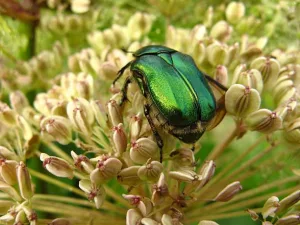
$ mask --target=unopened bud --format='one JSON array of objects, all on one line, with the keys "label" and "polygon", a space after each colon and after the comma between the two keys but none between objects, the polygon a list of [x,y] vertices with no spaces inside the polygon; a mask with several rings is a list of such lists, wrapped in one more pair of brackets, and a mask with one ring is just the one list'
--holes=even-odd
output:
[{"label": "unopened bud", "polygon": [[170,153],[171,158],[175,164],[179,166],[176,167],[188,166],[193,167],[195,164],[195,160],[194,153],[191,149],[185,148],[178,148],[180,149],[176,149]]},{"label": "unopened bud", "polygon": [[4,103],[0,102],[0,120],[4,123],[9,126],[12,126],[16,124],[16,120],[17,114],[14,110],[10,109],[8,105]]},{"label": "unopened bud", "polygon": [[202,175],[202,180],[198,187],[196,188],[199,189],[204,186],[210,181],[214,174],[216,166],[213,160],[209,160],[211,161],[206,161],[201,168],[200,173],[201,177]]},{"label": "unopened bud", "polygon": [[127,212],[126,217],[126,225],[132,225],[139,224],[142,218],[142,216],[137,210],[133,209],[129,209]]},{"label": "unopened bud", "polygon": [[291,121],[285,128],[284,126],[283,136],[287,141],[293,144],[300,144],[300,118],[298,118]]},{"label": "unopened bud", "polygon": [[227,69],[226,67],[222,65],[218,65],[216,69],[214,77],[216,81],[222,84],[222,85],[227,86],[228,78],[228,74]]},{"label": "unopened bud", "polygon": [[158,205],[162,203],[169,194],[168,186],[167,185],[164,174],[162,173],[161,173],[158,181],[156,185],[155,183],[153,186],[153,190],[152,197],[151,199],[154,204],[154,205]]},{"label": "unopened bud", "polygon": [[107,115],[105,111],[105,106],[101,104],[101,102],[97,100],[96,101],[92,100],[90,103],[92,109],[94,113],[95,118],[98,123],[102,129],[105,129],[107,126]]},{"label": "unopened bud", "polygon": [[273,91],[274,92],[274,96],[275,102],[279,104],[288,100],[294,97],[296,93],[296,88],[293,82],[293,81],[288,79],[276,84]]},{"label": "unopened bud", "polygon": [[27,122],[23,116],[19,116],[18,114],[17,118],[17,122],[18,126],[22,129],[23,133],[22,133],[25,140],[30,140],[33,136],[32,128],[31,127],[28,122]]},{"label": "unopened bud", "polygon": [[133,142],[137,140],[139,136],[141,130],[142,124],[142,119],[140,113],[138,113],[138,114],[131,117],[130,124],[130,133],[131,141]]},{"label": "unopened bud", "polygon": [[263,207],[261,213],[262,211],[262,215],[265,220],[268,216],[274,217],[275,216],[275,212],[277,211],[280,206],[278,197],[274,196],[273,196],[269,198],[265,203]]},{"label": "unopened bud", "polygon": [[278,220],[276,223],[276,225],[299,225],[300,221],[300,216],[299,214],[295,215],[297,214],[293,214],[286,216],[279,219]]},{"label": "unopened bud", "polygon": [[121,154],[126,151],[127,145],[127,139],[123,126],[123,124],[119,123],[118,126],[113,127],[113,133],[112,137],[116,153],[117,153],[117,156],[123,155]]},{"label": "unopened bud", "polygon": [[131,158],[133,162],[142,164],[143,163],[147,162],[150,158],[154,160],[157,159],[158,159],[158,152],[159,154],[158,148],[156,142],[155,142],[148,138],[141,138],[136,141],[132,143],[132,146],[130,150],[130,158]]},{"label": "unopened bud", "polygon": [[229,39],[232,32],[232,27],[225,21],[218,21],[212,28],[210,34],[210,36],[222,42],[226,42]]},{"label": "unopened bud", "polygon": [[68,103],[67,108],[67,114],[70,120],[74,127],[78,129],[78,130],[86,135],[89,135],[91,131],[91,125],[93,124],[94,120],[94,116],[93,112],[89,103],[86,99],[82,98],[78,98]]},{"label": "unopened bud", "polygon": [[112,79],[116,78],[117,72],[118,74],[119,69],[116,65],[109,61],[105,62],[100,65],[99,75],[100,75],[102,79],[109,80],[114,80]]},{"label": "unopened bud", "polygon": [[71,142],[72,138],[72,134],[71,125],[70,121],[64,117],[60,116],[50,116],[45,118],[41,121],[40,128],[41,126],[42,135],[46,133],[52,137],[55,140],[61,144],[65,145]]},{"label": "unopened bud", "polygon": [[44,153],[41,153],[40,158],[41,161],[43,161],[43,166],[51,173],[56,176],[61,177],[73,178],[74,174],[73,173],[73,169],[71,165],[66,161],[60,158],[52,156],[50,156]]},{"label": "unopened bud", "polygon": [[226,10],[226,18],[229,22],[234,24],[239,22],[242,17],[244,16],[245,12],[245,5],[241,2],[230,2],[227,7]]},{"label": "unopened bud", "polygon": [[4,192],[10,196],[10,197],[16,201],[20,202],[24,200],[22,198],[19,194],[13,187],[2,181],[0,181],[0,190]]},{"label": "unopened bud", "polygon": [[94,167],[90,161],[91,160],[87,157],[83,155],[78,155],[73,151],[71,151],[71,155],[74,161],[74,164],[76,168],[89,174],[94,170]]},{"label": "unopened bud", "polygon": [[206,48],[203,42],[199,42],[197,43],[196,43],[193,49],[192,54],[193,57],[197,64],[201,64],[204,60],[206,55]]},{"label": "unopened bud", "polygon": [[120,106],[119,106],[115,100],[110,100],[107,104],[108,116],[109,120],[113,126],[117,126],[118,124],[123,123],[123,119]]},{"label": "unopened bud", "polygon": [[294,192],[283,199],[279,202],[280,208],[279,206],[278,212],[282,212],[286,210],[295,204],[300,201],[300,190],[298,190]]},{"label": "unopened bud", "polygon": [[210,64],[214,66],[223,65],[225,64],[228,54],[228,48],[227,50],[226,46],[222,45],[219,43],[215,42],[215,43],[210,44],[206,49],[207,58]]},{"label": "unopened bud", "polygon": [[214,199],[215,201],[226,202],[230,200],[241,190],[242,190],[242,187],[239,181],[236,181],[226,186]]},{"label": "unopened bud", "polygon": [[12,160],[10,160],[0,159],[0,173],[1,177],[7,184],[12,185],[16,184],[17,180],[16,167],[18,163],[16,161]]},{"label": "unopened bud", "polygon": [[158,179],[160,175],[163,170],[163,166],[160,162],[156,161],[153,161],[149,162],[149,160],[146,164],[146,165],[140,167],[138,171],[138,175],[141,180],[154,181],[155,183]]},{"label": "unopened bud", "polygon": [[213,221],[203,220],[199,222],[198,225],[219,225],[219,224]]},{"label": "unopened bud", "polygon": [[169,176],[174,179],[177,180],[184,182],[191,183],[196,182],[202,179],[202,176],[197,175],[194,171],[188,168],[187,169],[183,169],[176,171],[171,171],[169,172]]},{"label": "unopened bud", "polygon": [[28,200],[29,199],[33,196],[33,192],[32,187],[31,177],[28,170],[26,166],[23,162],[19,162],[21,163],[17,166],[17,175],[20,192],[20,193],[23,198]]},{"label": "unopened bud", "polygon": [[22,114],[22,110],[29,105],[28,101],[25,95],[20,91],[14,91],[16,92],[12,92],[9,97],[10,97],[10,102],[13,109],[20,114],[21,112]]},{"label": "unopened bud", "polygon": [[227,112],[234,115],[238,117],[245,117],[251,113],[259,109],[261,101],[261,99],[258,91],[249,87],[246,87],[242,85],[238,84],[233,84],[228,90],[225,95],[225,105]]},{"label": "unopened bud", "polygon": [[143,35],[147,34],[150,30],[152,25],[152,20],[153,20],[152,16],[144,13],[137,12],[129,18],[127,25],[128,29],[128,33],[129,33],[132,39],[132,40],[136,40],[140,39]]},{"label": "unopened bud", "polygon": [[130,186],[135,186],[141,182],[141,180],[137,174],[140,167],[141,166],[132,166],[121,170],[117,177],[119,183]]},{"label": "unopened bud", "polygon": [[96,169],[95,169],[91,172],[90,177],[91,181],[96,184],[101,184],[117,176],[119,172],[120,172],[122,167],[122,163],[119,159],[115,158],[111,158],[103,157],[102,159],[97,162]]},{"label": "unopened bud", "polygon": [[234,69],[232,83],[233,84],[237,83],[238,80],[241,73],[245,71],[246,71],[247,67],[246,64],[238,64],[240,65],[236,66],[235,71]]},{"label": "unopened bud", "polygon": [[248,212],[253,221],[255,221],[259,219],[259,215],[254,211],[249,209],[245,210]]},{"label": "unopened bud", "polygon": [[59,218],[55,219],[48,224],[50,225],[72,225],[71,221],[68,219],[62,218]]},{"label": "unopened bud", "polygon": [[250,86],[248,87],[253,88],[255,89],[260,93],[262,92],[263,88],[263,81],[261,75],[261,74],[258,70],[254,69],[250,69],[252,70],[245,71],[240,73],[236,81],[235,82],[239,84],[241,84],[245,86]]},{"label": "unopened bud", "polygon": [[71,0],[71,10],[76,13],[84,13],[88,11],[89,10],[90,0]]},{"label": "unopened bud", "polygon": [[24,211],[22,210],[20,210],[17,214],[15,220],[15,224],[18,225],[20,224],[21,225],[26,223],[27,221],[26,215]]},{"label": "unopened bud", "polygon": [[4,146],[0,146],[0,158],[9,159],[13,159],[17,156],[16,155],[13,151],[11,151],[5,147]]},{"label": "unopened bud", "polygon": [[282,121],[281,117],[278,116],[276,112],[273,112],[267,109],[260,109],[250,114],[246,117],[245,122],[248,127],[249,130],[253,130],[258,131],[264,133],[271,133],[281,128],[282,126]]}]

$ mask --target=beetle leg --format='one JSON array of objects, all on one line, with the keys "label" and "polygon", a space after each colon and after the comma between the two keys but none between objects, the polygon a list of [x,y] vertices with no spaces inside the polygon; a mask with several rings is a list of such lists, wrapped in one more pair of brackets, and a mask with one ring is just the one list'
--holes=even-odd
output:
[{"label": "beetle leg", "polygon": [[127,91],[129,83],[131,83],[131,76],[130,76],[128,77],[127,77],[121,90],[122,94],[122,97],[119,104],[121,107],[125,101],[128,100],[127,95]]},{"label": "beetle leg", "polygon": [[115,84],[120,78],[128,67],[130,66],[132,62],[127,63],[124,67],[123,67],[119,70],[117,76],[113,82],[112,85],[116,85]]},{"label": "beetle leg", "polygon": [[148,121],[154,135],[156,139],[157,144],[160,150],[160,162],[162,162],[163,156],[162,151],[163,145],[163,141],[155,127],[154,123],[151,118],[150,115],[149,111],[150,109],[149,105],[145,104],[144,107],[144,113]]}]

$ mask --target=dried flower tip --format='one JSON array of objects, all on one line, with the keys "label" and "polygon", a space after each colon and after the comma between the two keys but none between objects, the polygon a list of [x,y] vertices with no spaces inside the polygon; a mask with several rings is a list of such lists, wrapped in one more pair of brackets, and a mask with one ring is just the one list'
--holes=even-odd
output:
[{"label": "dried flower tip", "polygon": [[51,173],[56,176],[61,177],[73,178],[74,174],[73,173],[73,169],[71,165],[66,161],[63,159],[45,154],[46,153],[41,153],[40,158],[41,161],[43,161],[43,166]]},{"label": "dried flower tip", "polygon": [[20,114],[23,110],[25,107],[29,106],[28,100],[27,99],[25,95],[20,91],[14,91],[16,92],[12,92],[9,97],[10,99],[10,103],[13,109]]},{"label": "dried flower tip", "polygon": [[265,203],[263,207],[261,212],[264,219],[265,219],[269,216],[274,217],[275,215],[275,213],[279,207],[280,206],[278,197],[274,196],[273,196],[269,198]]},{"label": "dried flower tip", "polygon": [[1,177],[7,184],[12,185],[16,184],[17,180],[16,167],[18,163],[16,161],[12,160],[8,160],[2,159],[0,157],[0,173]]},{"label": "dried flower tip", "polygon": [[281,218],[274,224],[277,225],[299,225],[300,221],[300,215],[292,214],[293,215],[289,215]]},{"label": "dried flower tip", "polygon": [[255,211],[248,209],[245,211],[248,212],[253,221],[255,221],[259,219],[259,216]]},{"label": "dried flower tip", "polygon": [[209,62],[212,66],[224,65],[227,59],[228,55],[228,50],[226,46],[221,44],[217,42],[211,44],[206,48],[206,52],[207,58]]},{"label": "dried flower tip", "polygon": [[91,172],[90,177],[91,181],[96,184],[101,184],[117,176],[118,174],[121,170],[122,166],[123,166],[121,161],[119,159],[115,158],[107,158],[107,157],[100,160],[98,161],[95,169]]},{"label": "dried flower tip", "polygon": [[123,125],[121,122],[118,126],[113,127],[113,133],[112,138],[115,149],[115,150],[117,154],[116,156],[120,156],[126,151],[127,145],[127,137],[124,130]]},{"label": "dried flower tip", "polygon": [[203,220],[199,222],[198,225],[219,225],[219,224],[213,221]]},{"label": "dried flower tip", "polygon": [[226,202],[230,200],[241,190],[242,190],[242,187],[239,181],[236,181],[228,185],[215,197],[214,201]]},{"label": "dried flower tip", "polygon": [[241,18],[245,15],[245,5],[241,2],[230,2],[227,7],[226,10],[226,18],[229,22],[234,24],[239,22]]},{"label": "dried flower tip", "polygon": [[75,167],[82,171],[87,172],[85,173],[90,174],[94,169],[94,167],[90,161],[90,159],[83,155],[78,155],[73,151],[71,151],[71,155],[74,161],[74,163]]},{"label": "dried flower tip", "polygon": [[238,117],[245,117],[251,113],[259,109],[261,101],[261,99],[258,91],[249,87],[246,87],[242,85],[238,84],[233,84],[228,90],[225,95],[225,105],[227,112],[234,115]]},{"label": "dried flower tip", "polygon": [[10,196],[10,197],[16,201],[20,202],[24,200],[22,198],[19,194],[13,187],[9,185],[2,181],[0,181],[0,190],[4,192]]},{"label": "dried flower tip", "polygon": [[95,205],[98,210],[102,205],[104,202],[106,194],[105,190],[102,186],[96,185],[91,183],[91,181],[87,179],[84,179],[79,181],[79,188],[84,191],[87,195],[88,200],[96,202],[95,203]]},{"label": "dried flower tip", "polygon": [[59,218],[55,219],[48,224],[50,225],[72,225],[71,221],[69,219],[63,218]]},{"label": "dried flower tip", "polygon": [[280,206],[277,212],[282,212],[286,210],[295,204],[300,201],[300,190],[297,190],[280,201],[279,204]]},{"label": "dried flower tip", "polygon": [[31,180],[31,177],[28,170],[26,166],[23,162],[19,162],[21,163],[17,166],[17,175],[20,192],[20,193],[23,198],[28,200],[29,199],[33,196],[33,192]]},{"label": "dried flower tip", "polygon": [[118,124],[123,123],[123,119],[121,109],[120,107],[115,100],[111,99],[112,100],[109,100],[106,106],[107,106],[108,116],[109,120],[113,126],[118,126]]},{"label": "dried flower tip", "polygon": [[1,121],[8,126],[13,126],[15,125],[17,121],[16,120],[17,115],[16,111],[13,110],[9,108],[9,106],[7,104],[0,102],[0,121]]},{"label": "dried flower tip", "polygon": [[126,217],[126,225],[136,225],[140,224],[142,217],[142,216],[137,210],[133,209],[129,209],[127,212]]},{"label": "dried flower tip", "polygon": [[138,175],[141,180],[145,180],[155,182],[158,180],[160,175],[163,170],[163,166],[160,162],[156,161],[149,162],[149,160],[146,164],[146,165],[140,167],[138,171]]},{"label": "dried flower tip", "polygon": [[218,65],[216,68],[216,70],[214,76],[215,80],[222,84],[222,85],[227,86],[228,80],[228,72],[226,67],[222,65]]},{"label": "dried flower tip", "polygon": [[213,160],[209,160],[211,161],[206,161],[201,168],[200,173],[202,177],[202,181],[201,182],[197,188],[198,191],[199,189],[207,184],[213,176],[215,171],[216,166]]},{"label": "dried flower tip", "polygon": [[77,98],[67,104],[67,114],[73,126],[81,132],[85,134],[86,135],[90,135],[91,129],[91,125],[93,124],[94,120],[94,114],[91,108],[90,104],[86,99],[82,98]]},{"label": "dried flower tip", "polygon": [[133,142],[137,140],[139,136],[141,130],[142,124],[142,118],[140,113],[137,114],[131,117],[130,124],[130,132],[131,142]]},{"label": "dried flower tip", "polygon": [[173,150],[170,154],[170,156],[173,161],[177,166],[177,167],[188,166],[192,167],[195,166],[195,160],[194,153],[191,149],[187,148],[180,148]]},{"label": "dried flower tip", "polygon": [[189,169],[189,168],[186,169],[182,168],[181,170],[175,171],[171,171],[169,172],[169,176],[174,179],[184,182],[190,183],[194,182],[199,181],[203,178],[202,177],[201,175],[197,175],[194,171]]},{"label": "dried flower tip", "polygon": [[267,109],[258,109],[260,110],[254,112],[250,114],[246,117],[245,122],[248,127],[249,130],[253,130],[258,131],[264,133],[271,133],[281,128],[282,126],[282,121],[281,117],[278,116],[276,112],[273,112]]},{"label": "dried flower tip", "polygon": [[159,158],[158,157],[159,153],[158,148],[156,142],[155,142],[148,138],[141,138],[134,142],[133,141],[130,151],[130,158],[131,158],[133,162],[143,164],[141,163],[146,163],[150,158],[154,160]]},{"label": "dried flower tip", "polygon": [[276,59],[264,57],[259,57],[252,61],[252,62],[250,66],[252,69],[256,69],[261,72],[262,77],[264,82],[265,87],[268,89],[273,87],[275,83],[276,79],[277,80],[280,69],[280,65],[278,61]]},{"label": "dried flower tip", "polygon": [[141,181],[138,175],[137,174],[140,167],[141,166],[132,166],[121,170],[117,177],[119,183],[130,186],[135,186],[141,182]]},{"label": "dried flower tip", "polygon": [[70,121],[64,117],[60,116],[50,116],[45,118],[41,121],[40,128],[41,126],[42,135],[45,135],[45,133],[61,144],[65,145],[71,142],[72,138],[72,133]]},{"label": "dried flower tip", "polygon": [[226,42],[229,39],[232,32],[232,27],[225,21],[218,21],[211,29],[210,36],[222,42]]},{"label": "dried flower tip", "polygon": [[130,34],[132,40],[137,40],[141,38],[141,37],[149,32],[151,28],[153,19],[155,19],[150,15],[144,13],[138,12],[137,12],[129,18],[127,25],[128,30],[128,34]]}]

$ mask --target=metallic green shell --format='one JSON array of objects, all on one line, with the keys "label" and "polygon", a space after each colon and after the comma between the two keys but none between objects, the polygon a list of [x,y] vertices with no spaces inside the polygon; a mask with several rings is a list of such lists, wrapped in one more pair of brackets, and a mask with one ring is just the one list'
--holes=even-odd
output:
[{"label": "metallic green shell", "polygon": [[169,48],[162,46],[147,46],[134,53],[137,58],[131,63],[131,70],[136,73],[142,75],[146,82],[152,100],[160,112],[167,120],[170,125],[184,127],[194,124],[198,121],[208,121],[213,118],[216,108],[215,100],[211,90],[204,76],[199,70],[190,56],[181,53]]}]

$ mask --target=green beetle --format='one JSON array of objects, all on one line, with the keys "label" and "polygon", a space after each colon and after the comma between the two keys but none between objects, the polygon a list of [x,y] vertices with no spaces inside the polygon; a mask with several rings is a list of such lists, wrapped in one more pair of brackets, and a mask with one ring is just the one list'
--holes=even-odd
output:
[{"label": "green beetle", "polygon": [[[126,78],[122,91],[123,95],[120,104],[122,105],[126,98],[127,88],[133,77],[138,84],[145,98],[144,113],[150,125],[160,150],[160,161],[162,161],[162,152],[163,142],[157,130],[160,127],[183,142],[194,144],[202,135],[207,128],[211,129],[219,123],[225,114],[224,106],[224,94],[226,88],[208,76],[204,75],[197,67],[194,61],[190,56],[164,46],[154,45],[144,47],[133,53],[135,59],[124,66],[119,72],[113,84],[121,77],[126,69],[129,67],[133,75]],[[207,82],[223,96],[217,102],[210,86]]]}]

